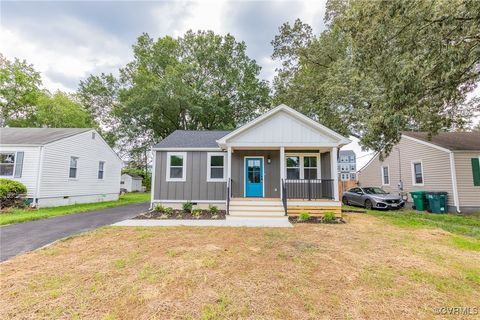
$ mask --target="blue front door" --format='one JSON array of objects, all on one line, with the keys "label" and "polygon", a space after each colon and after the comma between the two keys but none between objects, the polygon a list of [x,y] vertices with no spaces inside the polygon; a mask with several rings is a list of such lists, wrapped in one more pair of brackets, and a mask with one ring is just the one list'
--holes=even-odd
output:
[{"label": "blue front door", "polygon": [[263,197],[263,158],[246,158],[245,165],[245,193],[246,197]]}]

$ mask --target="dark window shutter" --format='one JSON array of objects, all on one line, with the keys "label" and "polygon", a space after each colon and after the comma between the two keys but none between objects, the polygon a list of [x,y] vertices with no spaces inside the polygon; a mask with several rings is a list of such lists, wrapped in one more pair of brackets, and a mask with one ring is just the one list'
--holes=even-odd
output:
[{"label": "dark window shutter", "polygon": [[14,178],[21,178],[22,174],[23,166],[24,152],[17,152],[16,155],[15,163],[15,167]]},{"label": "dark window shutter", "polygon": [[480,186],[480,159],[478,158],[472,158],[471,161],[472,166],[472,170],[474,186]]}]

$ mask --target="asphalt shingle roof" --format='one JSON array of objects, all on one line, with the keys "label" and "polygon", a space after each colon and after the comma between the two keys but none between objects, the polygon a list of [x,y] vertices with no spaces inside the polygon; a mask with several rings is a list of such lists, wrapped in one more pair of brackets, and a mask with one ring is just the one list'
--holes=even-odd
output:
[{"label": "asphalt shingle roof", "polygon": [[403,132],[403,136],[404,135],[430,143],[453,151],[458,150],[472,150],[476,151],[480,150],[480,132],[442,132],[435,135],[431,137],[431,139],[428,138],[428,133],[424,132]]},{"label": "asphalt shingle roof", "polygon": [[91,128],[0,128],[0,144],[23,145],[42,145],[56,141],[61,139],[92,130]]},{"label": "asphalt shingle roof", "polygon": [[216,141],[232,131],[196,131],[180,130],[176,130],[171,134],[161,141],[154,146],[154,148],[218,148]]}]

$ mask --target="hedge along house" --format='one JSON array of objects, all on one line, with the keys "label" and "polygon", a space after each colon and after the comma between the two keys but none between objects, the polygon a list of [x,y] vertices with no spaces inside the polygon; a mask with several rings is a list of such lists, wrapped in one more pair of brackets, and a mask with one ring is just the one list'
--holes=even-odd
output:
[{"label": "hedge along house", "polygon": [[188,201],[201,206],[216,205],[220,208],[225,208],[231,216],[261,217],[266,216],[283,216],[304,211],[320,214],[326,211],[342,212],[338,192],[337,155],[340,147],[350,142],[348,139],[285,105],[281,105],[233,131],[176,131],[153,147],[154,157],[154,169],[152,181],[152,205],[159,203],[167,206],[178,207]]},{"label": "hedge along house", "polygon": [[120,174],[122,162],[118,156],[94,129],[86,128],[0,128],[0,178],[6,178],[21,182],[27,187],[27,199],[30,204],[40,207],[44,207],[113,200],[118,200],[120,188]]},{"label": "hedge along house", "polygon": [[444,191],[448,193],[448,212],[462,212],[467,213],[480,211],[480,132],[448,132],[440,133],[429,138],[427,133],[419,132],[404,132],[399,142],[382,162],[377,154],[358,172],[359,184],[363,186],[380,186],[389,192],[396,193],[403,192],[408,193],[408,202],[412,202],[409,192],[422,190],[429,191]]}]

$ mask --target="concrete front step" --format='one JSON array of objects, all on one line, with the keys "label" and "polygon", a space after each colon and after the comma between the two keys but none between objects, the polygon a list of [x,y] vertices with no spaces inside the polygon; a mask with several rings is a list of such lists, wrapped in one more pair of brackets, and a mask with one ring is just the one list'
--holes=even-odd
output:
[{"label": "concrete front step", "polygon": [[236,200],[230,202],[230,205],[249,206],[263,206],[261,207],[268,206],[283,206],[283,203],[280,201],[242,201]]},{"label": "concrete front step", "polygon": [[260,206],[234,205],[230,205],[230,210],[249,211],[282,211],[284,210],[283,206]]},{"label": "concrete front step", "polygon": [[244,217],[232,216],[230,215],[225,218],[227,223],[235,226],[256,227],[292,227],[289,221],[287,216],[279,217]]},{"label": "concrete front step", "polygon": [[261,211],[230,211],[230,216],[247,217],[282,217],[286,214],[282,211],[271,212]]}]

